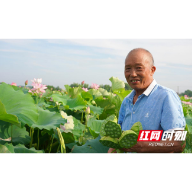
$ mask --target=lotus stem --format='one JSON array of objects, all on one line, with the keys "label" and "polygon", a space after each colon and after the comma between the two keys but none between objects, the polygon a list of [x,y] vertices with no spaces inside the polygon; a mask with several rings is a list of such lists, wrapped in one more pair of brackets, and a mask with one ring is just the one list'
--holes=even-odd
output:
[{"label": "lotus stem", "polygon": [[13,125],[11,125],[11,144],[12,142],[13,129],[13,127],[12,129]]},{"label": "lotus stem", "polygon": [[54,136],[52,135],[51,143],[50,146],[49,152],[50,154],[51,150],[53,142]]},{"label": "lotus stem", "polygon": [[36,96],[36,104],[38,104],[38,96]]},{"label": "lotus stem", "polygon": [[31,128],[31,136],[30,149],[32,147],[33,137],[34,130],[35,129]]},{"label": "lotus stem", "polygon": [[81,119],[81,123],[83,123],[83,113],[82,111]]},{"label": "lotus stem", "polygon": [[61,147],[61,153],[66,153],[65,145],[63,137],[58,127],[57,129],[56,127],[58,135],[60,141]]},{"label": "lotus stem", "polygon": [[38,131],[38,141],[37,150],[39,150],[39,128]]}]

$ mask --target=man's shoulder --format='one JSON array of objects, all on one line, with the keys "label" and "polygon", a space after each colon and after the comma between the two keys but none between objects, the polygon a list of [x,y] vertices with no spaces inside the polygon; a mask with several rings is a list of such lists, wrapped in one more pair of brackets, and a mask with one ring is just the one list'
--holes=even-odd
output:
[{"label": "man's shoulder", "polygon": [[154,93],[158,94],[160,96],[165,96],[163,97],[172,96],[178,98],[179,98],[178,94],[173,90],[164,86],[157,84],[157,88],[155,89]]}]

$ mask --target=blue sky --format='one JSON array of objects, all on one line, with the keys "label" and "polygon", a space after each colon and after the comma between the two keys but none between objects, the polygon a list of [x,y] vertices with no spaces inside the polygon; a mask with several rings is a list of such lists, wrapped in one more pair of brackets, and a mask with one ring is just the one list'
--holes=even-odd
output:
[{"label": "blue sky", "polygon": [[61,39],[63,40],[55,39],[21,39],[0,39],[0,82],[5,82],[10,84],[14,81],[18,85],[24,85],[25,80],[29,80],[29,85],[31,85],[31,80],[34,78],[43,78],[43,84],[50,85],[59,86],[63,89],[65,84],[70,84],[74,82],[80,83],[84,80],[88,84],[94,83],[101,84],[111,84],[109,78],[113,76],[118,78],[126,82],[124,75],[124,61],[127,54],[133,48],[141,47],[149,50],[152,54],[157,68],[154,77],[158,83],[177,91],[177,86],[179,86],[179,92],[189,89],[192,89],[191,79],[192,67],[192,40],[183,39],[171,40],[159,40],[125,39],[127,40],[119,39]]}]

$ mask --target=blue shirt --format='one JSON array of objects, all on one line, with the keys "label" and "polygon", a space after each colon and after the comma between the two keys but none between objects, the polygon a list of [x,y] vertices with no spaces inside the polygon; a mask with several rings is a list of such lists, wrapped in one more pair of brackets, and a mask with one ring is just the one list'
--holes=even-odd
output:
[{"label": "blue shirt", "polygon": [[136,93],[134,89],[129,95],[125,97],[121,105],[119,113],[118,123],[120,124],[123,131],[131,129],[132,125],[137,122],[140,121],[144,130],[168,130],[178,128],[184,128],[186,124],[183,112],[181,101],[176,92],[170,89],[157,84],[155,80],[149,86],[138,98],[134,105],[133,102],[133,98]]}]

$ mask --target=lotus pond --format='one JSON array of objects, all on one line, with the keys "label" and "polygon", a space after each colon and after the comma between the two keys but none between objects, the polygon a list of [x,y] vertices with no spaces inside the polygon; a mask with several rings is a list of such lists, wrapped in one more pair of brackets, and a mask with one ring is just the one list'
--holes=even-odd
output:
[{"label": "lotus pond", "polygon": [[[29,89],[26,87],[20,87],[3,83],[0,84],[0,153],[107,153],[109,147],[105,146],[99,141],[103,135],[101,128],[110,120],[118,119],[118,115],[121,104],[123,100],[132,90],[125,90],[125,83],[119,79],[114,77],[110,78],[112,88],[110,92],[93,84],[92,89],[86,89],[81,86],[72,88],[68,85],[64,85],[64,89],[60,91],[54,91],[47,89],[45,85],[41,84],[43,80],[34,79],[33,84],[33,89]],[[192,108],[190,104],[191,98],[186,97],[181,97],[183,109],[187,124],[186,129],[188,132],[186,146],[184,153],[191,153],[192,145]],[[114,125],[118,127],[118,124]],[[113,134],[119,134],[119,132]],[[108,126],[110,129],[110,124]]]}]

